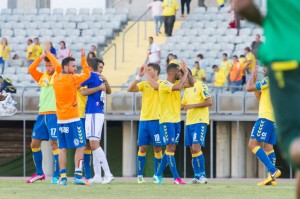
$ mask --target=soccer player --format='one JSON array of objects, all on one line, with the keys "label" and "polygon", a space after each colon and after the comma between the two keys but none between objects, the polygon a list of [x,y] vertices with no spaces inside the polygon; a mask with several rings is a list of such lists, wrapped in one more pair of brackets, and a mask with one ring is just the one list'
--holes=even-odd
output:
[{"label": "soccer player", "polygon": [[[138,172],[137,181],[139,183],[144,183],[145,181],[143,178],[144,168],[146,161],[146,157],[147,145],[152,144],[154,151],[154,174],[156,173],[162,157],[162,150],[161,145],[162,145],[159,127],[159,121],[160,107],[158,91],[160,81],[158,78],[160,71],[160,66],[154,63],[150,63],[147,65],[143,65],[140,69],[136,78],[130,85],[128,88],[128,92],[142,92],[142,105],[140,117],[138,136],[138,143],[139,149],[137,159],[137,168]],[[138,82],[145,74],[147,81]]]},{"label": "soccer player", "polygon": [[61,183],[63,185],[67,185],[67,179],[66,172],[67,174],[66,163],[67,161],[66,156],[67,150],[71,148],[75,148],[75,167],[74,184],[83,185],[89,185],[88,181],[82,178],[82,164],[86,142],[81,121],[80,122],[77,95],[77,88],[86,80],[90,77],[90,72],[89,67],[86,61],[84,49],[81,49],[81,59],[83,72],[80,76],[75,74],[77,69],[76,66],[75,59],[71,57],[68,57],[63,60],[61,65],[55,57],[49,52],[47,54],[48,59],[50,60],[53,65],[63,70],[63,72],[57,74],[54,79],[54,83],[53,85],[55,93],[56,101],[56,106],[58,122],[58,138],[60,171]]},{"label": "soccer player", "polygon": [[[82,86],[86,86],[89,88],[93,88],[98,91],[91,93],[85,89],[81,89],[81,94],[85,96],[88,95],[86,107],[86,115],[85,128],[86,136],[89,141],[89,144],[93,154],[93,163],[95,176],[89,181],[92,183],[98,183],[107,184],[113,181],[114,178],[110,171],[106,157],[104,152],[100,145],[102,131],[104,120],[104,94],[106,87],[104,81],[100,79],[97,73],[99,70],[99,62],[94,58],[88,60],[89,65],[92,70],[90,78],[84,82],[83,82]],[[102,182],[101,170],[101,166],[106,174]]]},{"label": "soccer player", "polygon": [[[166,149],[165,153],[162,158],[161,163],[154,177],[154,182],[158,184],[162,184],[162,173],[168,164],[172,173],[174,180],[174,184],[185,184],[179,176],[177,171],[175,158],[174,156],[177,144],[178,144],[181,131],[181,123],[180,112],[181,108],[180,95],[180,91],[188,75],[187,67],[184,62],[182,65],[183,77],[181,71],[178,65],[172,63],[167,66],[167,80],[163,80],[159,85],[159,97],[161,110],[159,122],[160,124],[160,133],[163,141],[163,145],[166,145]],[[191,82],[191,86],[193,86],[193,81],[188,81]]]},{"label": "soccer player", "polygon": [[[50,144],[52,148],[54,164],[54,171],[52,179],[52,184],[59,184],[59,157],[58,159],[59,150],[57,144],[57,124],[56,107],[56,103],[54,91],[53,86],[53,81],[56,75],[61,72],[61,69],[54,67],[46,56],[45,51],[41,56],[32,63],[28,69],[28,71],[41,88],[39,102],[39,113],[33,128],[31,146],[33,158],[36,168],[36,173],[32,175],[30,179],[26,180],[27,183],[33,183],[39,180],[45,180],[45,175],[42,168],[42,160],[41,141],[46,140],[47,142],[50,138]],[[37,70],[37,68],[42,61],[44,59],[46,68],[46,72],[43,73]]]},{"label": "soccer player", "polygon": [[[186,125],[185,142],[185,146],[190,147],[192,158],[192,162],[194,173],[194,179],[190,180],[190,184],[196,184],[198,183],[203,184],[207,183],[205,168],[205,162],[201,147],[205,147],[205,141],[207,126],[209,123],[209,109],[208,107],[212,105],[212,101],[208,91],[208,87],[202,82],[196,81],[194,78],[194,87],[186,88],[184,94],[182,101],[182,109],[187,110]],[[189,86],[187,79],[185,85]],[[191,73],[189,69],[190,75]]]},{"label": "soccer player", "polygon": [[[300,112],[299,96],[300,90],[299,82],[300,82],[299,68],[300,57],[299,53],[300,49],[299,43],[300,39],[300,32],[298,18],[300,10],[300,5],[298,0],[288,0],[284,1],[274,0],[267,0],[267,7],[268,11],[265,19],[251,0],[234,0],[235,7],[239,14],[249,20],[260,25],[263,25],[266,42],[260,47],[259,54],[259,60],[269,68],[270,92],[276,120],[278,143],[283,157],[289,162],[291,161],[296,168],[300,169],[300,132],[300,117],[294,114]],[[297,196],[300,199],[300,175],[298,175]]]},{"label": "soccer player", "polygon": [[[257,184],[259,186],[272,185],[276,185],[275,179],[281,175],[281,171],[275,167],[276,160],[276,156],[274,151],[273,146],[276,142],[275,125],[275,121],[273,109],[270,96],[269,85],[269,80],[267,76],[260,82],[256,82],[258,70],[256,66],[251,73],[253,73],[247,85],[247,92],[254,92],[256,97],[259,99],[259,118],[256,122],[252,130],[248,146],[249,148],[265,166],[268,170],[268,175],[267,179],[262,182]],[[264,143],[264,149],[260,147],[260,143]]]}]

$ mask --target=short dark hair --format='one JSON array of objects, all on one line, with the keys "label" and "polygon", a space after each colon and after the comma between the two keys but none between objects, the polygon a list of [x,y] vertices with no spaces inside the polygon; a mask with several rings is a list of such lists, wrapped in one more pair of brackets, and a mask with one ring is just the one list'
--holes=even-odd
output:
[{"label": "short dark hair", "polygon": [[28,39],[29,42],[33,43],[33,40],[32,39]]},{"label": "short dark hair", "polygon": [[261,37],[260,34],[256,34],[257,37],[258,35],[259,39]]},{"label": "short dark hair", "polygon": [[224,56],[228,57],[227,53],[223,53],[223,57]]},{"label": "short dark hair", "polygon": [[96,57],[96,54],[93,52],[89,52],[87,56],[87,59],[89,59],[89,56],[91,53],[94,59]]},{"label": "short dark hair", "polygon": [[39,38],[37,37],[35,38],[33,39],[35,40],[39,40]]},{"label": "short dark hair", "polygon": [[197,61],[195,61],[195,64],[199,64],[199,62]]},{"label": "short dark hair", "polygon": [[153,40],[155,39],[151,36],[148,38]]},{"label": "short dark hair", "polygon": [[63,43],[66,48],[66,44],[65,41],[61,41],[60,43]]},{"label": "short dark hair", "polygon": [[99,65],[99,63],[102,63],[104,67],[105,64],[104,61],[98,58],[95,58]]},{"label": "short dark hair", "polygon": [[154,70],[158,72],[158,76],[160,73],[160,69],[161,71],[160,66],[161,65],[154,63],[150,63],[149,62],[148,67],[152,67]]},{"label": "short dark hair", "polygon": [[92,45],[90,46],[96,48],[96,46],[94,45]]},{"label": "short dark hair", "polygon": [[46,62],[50,62],[50,61],[47,56],[46,58],[45,56],[44,61]]},{"label": "short dark hair", "polygon": [[247,48],[243,49],[249,52],[251,51],[249,47],[245,47]]},{"label": "short dark hair", "polygon": [[235,55],[232,57],[238,59],[238,57],[239,56]]},{"label": "short dark hair", "polygon": [[240,58],[245,58],[245,55],[240,55]]},{"label": "short dark hair", "polygon": [[174,59],[177,59],[177,55],[173,54]]},{"label": "short dark hair", "polygon": [[205,57],[201,54],[198,54],[197,57],[200,57],[202,59]]},{"label": "short dark hair", "polygon": [[98,69],[98,63],[96,59],[97,58],[91,58],[87,60],[88,64],[93,70],[93,71],[97,71]]},{"label": "short dark hair", "polygon": [[167,68],[167,73],[168,73],[173,70],[176,69],[180,68],[179,67],[177,64],[173,63],[172,63],[168,65]]},{"label": "short dark hair", "polygon": [[62,67],[63,67],[69,64],[70,63],[68,62],[75,61],[75,58],[71,57],[67,57],[63,59],[62,62]]},{"label": "short dark hair", "polygon": [[219,67],[217,65],[213,65],[212,67],[213,69]]}]

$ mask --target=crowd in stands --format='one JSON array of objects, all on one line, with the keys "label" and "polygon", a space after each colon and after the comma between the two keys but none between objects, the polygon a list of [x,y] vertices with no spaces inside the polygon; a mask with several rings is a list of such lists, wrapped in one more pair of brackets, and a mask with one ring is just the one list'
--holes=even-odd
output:
[{"label": "crowd in stands", "polygon": [[[9,43],[7,39],[3,37],[0,44],[0,62],[1,74],[4,74],[5,70],[5,68],[9,67],[9,61],[12,60],[16,60],[20,59],[20,55],[17,54],[11,55],[11,49],[9,45]],[[29,38],[27,41],[26,58],[26,62],[21,65],[29,67],[33,61],[41,55],[43,51],[43,48],[40,42],[39,38],[35,37],[33,40]],[[61,62],[64,58],[72,56],[72,52],[71,51],[66,45],[65,41],[61,41],[60,43],[60,47],[59,49],[55,49],[52,43],[50,41],[51,47],[51,53],[55,55]],[[98,53],[95,45],[92,45],[88,56],[95,57],[99,57],[97,58],[103,59],[101,53]]]}]

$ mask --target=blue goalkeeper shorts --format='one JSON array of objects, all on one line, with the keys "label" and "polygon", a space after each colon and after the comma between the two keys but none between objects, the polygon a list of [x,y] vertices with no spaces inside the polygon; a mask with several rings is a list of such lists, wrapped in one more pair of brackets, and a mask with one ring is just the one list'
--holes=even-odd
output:
[{"label": "blue goalkeeper shorts", "polygon": [[52,140],[57,140],[57,118],[56,114],[40,114],[42,115],[38,115],[35,123],[33,129],[32,133],[32,137],[33,139],[42,140],[48,141],[49,139]]}]

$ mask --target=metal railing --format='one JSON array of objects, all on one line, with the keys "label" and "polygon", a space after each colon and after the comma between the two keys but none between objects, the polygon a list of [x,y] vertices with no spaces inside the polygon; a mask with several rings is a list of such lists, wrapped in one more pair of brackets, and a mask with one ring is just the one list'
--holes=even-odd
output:
[{"label": "metal railing", "polygon": [[116,68],[117,62],[117,47],[115,43],[112,43],[102,54],[103,57],[113,46],[114,48],[114,70],[117,70],[117,66]]},{"label": "metal railing", "polygon": [[[139,40],[140,36],[139,29],[139,23],[142,18],[148,13],[150,9],[148,8],[145,12],[141,13],[143,14],[141,15],[136,19],[132,25],[123,32],[122,39],[122,62],[124,62],[125,56],[125,37],[128,31],[131,30],[137,23],[137,47],[139,47]],[[144,39],[146,39],[146,34],[147,30],[146,19],[144,23],[144,26],[145,30],[144,35]]]}]

